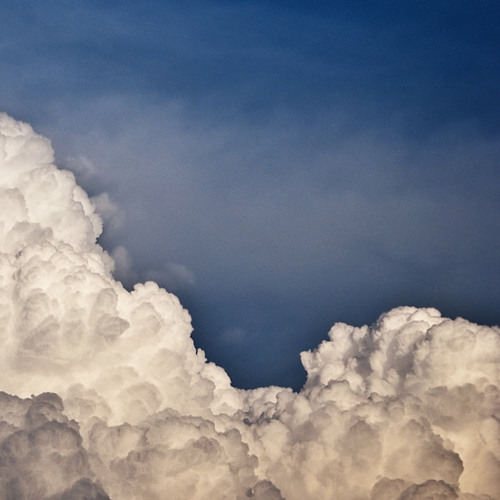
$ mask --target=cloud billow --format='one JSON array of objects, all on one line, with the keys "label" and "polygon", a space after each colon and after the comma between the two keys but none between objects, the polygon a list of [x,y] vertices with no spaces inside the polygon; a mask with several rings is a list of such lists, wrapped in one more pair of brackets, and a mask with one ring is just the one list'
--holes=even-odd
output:
[{"label": "cloud billow", "polygon": [[402,500],[431,498],[492,500],[500,495],[497,473],[500,460],[498,390],[499,328],[477,325],[460,318],[451,321],[432,308],[399,307],[383,314],[373,326],[354,327],[338,322],[318,348],[300,354],[308,378],[300,393],[284,387],[264,387],[248,391],[234,388],[224,369],[210,362],[191,340],[191,318],[175,296],[152,282],[137,285],[129,292],[113,276],[113,260],[97,243],[103,225],[86,193],[76,184],[73,174],[55,167],[50,143],[27,126],[3,113],[0,118],[0,326],[2,379],[0,401],[0,496],[6,498],[47,499],[232,499],[289,500],[325,498]]}]

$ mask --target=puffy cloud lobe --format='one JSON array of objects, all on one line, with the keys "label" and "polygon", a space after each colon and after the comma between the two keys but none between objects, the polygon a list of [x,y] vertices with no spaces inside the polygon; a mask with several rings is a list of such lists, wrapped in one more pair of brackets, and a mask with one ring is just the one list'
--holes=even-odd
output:
[{"label": "puffy cloud lobe", "polygon": [[342,498],[353,499],[499,498],[497,475],[500,463],[498,385],[499,329],[443,318],[436,309],[397,308],[381,316],[376,324],[359,328],[337,323],[317,350],[300,355],[308,377],[300,394],[279,386],[247,391],[235,389],[223,369],[208,362],[192,342],[190,317],[175,297],[151,282],[136,285],[131,293],[112,277],[113,261],[96,242],[101,230],[100,220],[86,194],[76,185],[73,175],[55,168],[50,144],[29,127],[3,114],[0,118],[0,322],[2,382],[0,402],[0,498],[103,498],[276,499]]},{"label": "puffy cloud lobe", "polygon": [[77,423],[68,419],[62,412],[63,406],[61,399],[55,394],[45,393],[35,397],[23,399],[0,392],[0,489],[2,498],[52,499],[77,498],[76,491],[83,493],[89,498],[102,500],[109,498],[99,484],[94,481],[95,477],[89,465],[87,453],[83,446]]},{"label": "puffy cloud lobe", "polygon": [[[102,229],[100,218],[96,214],[85,192],[75,183],[73,173],[59,170],[53,165],[53,153],[48,140],[33,133],[29,125],[14,121],[3,113],[0,118],[0,161],[2,165],[1,200],[14,208],[13,212],[5,210],[2,219],[4,226],[1,250],[19,252],[27,243],[31,242],[30,236],[38,234],[36,230],[49,233],[54,237],[71,245],[76,252],[91,249],[98,251],[95,242]],[[9,248],[9,243],[18,246]]]},{"label": "puffy cloud lobe", "polygon": [[[499,465],[498,380],[499,329],[474,325],[460,318],[454,321],[441,317],[436,310],[404,307],[383,315],[373,327],[356,328],[338,324],[331,329],[329,341],[325,342],[314,352],[302,353],[304,365],[309,372],[304,392],[312,408],[306,422],[312,422],[318,413],[346,429],[339,433],[345,441],[339,448],[344,450],[343,466],[352,449],[353,470],[361,470],[354,463],[364,458],[372,467],[363,467],[365,472],[372,470],[373,480],[378,475],[419,483],[434,479],[466,491],[485,492],[495,497],[499,492],[495,475]],[[355,444],[355,436],[363,432],[361,442],[370,443],[363,446]],[[322,444],[333,438],[331,434],[321,439]]]}]

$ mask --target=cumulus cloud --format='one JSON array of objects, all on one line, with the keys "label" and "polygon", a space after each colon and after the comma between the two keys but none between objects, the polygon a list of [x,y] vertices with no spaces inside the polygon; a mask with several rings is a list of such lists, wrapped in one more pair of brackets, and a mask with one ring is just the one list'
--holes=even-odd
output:
[{"label": "cumulus cloud", "polygon": [[0,392],[0,423],[1,429],[0,462],[0,486],[2,498],[49,498],[56,500],[83,498],[104,500],[109,498],[95,480],[95,476],[90,467],[87,453],[83,446],[77,423],[68,419],[63,413],[63,403],[57,394],[45,393],[25,399]]},{"label": "cumulus cloud", "polygon": [[[138,284],[129,292],[112,276],[113,261],[96,242],[103,228],[94,204],[76,183],[73,174],[55,167],[50,143],[26,125],[2,113],[0,120],[0,323],[2,377],[0,399],[0,498],[38,499],[224,499],[297,500],[324,498],[395,500],[434,498],[487,500],[499,497],[500,440],[498,390],[499,328],[476,325],[465,320],[443,318],[437,310],[400,307],[382,315],[373,326],[333,325],[328,339],[312,351],[300,355],[308,377],[300,393],[282,387],[268,387],[247,391],[236,389],[223,369],[207,361],[203,352],[192,344],[190,316],[176,297],[153,282]],[[117,250],[114,256],[125,273],[131,266],[125,250]],[[177,266],[168,271],[189,282],[189,270]]]}]

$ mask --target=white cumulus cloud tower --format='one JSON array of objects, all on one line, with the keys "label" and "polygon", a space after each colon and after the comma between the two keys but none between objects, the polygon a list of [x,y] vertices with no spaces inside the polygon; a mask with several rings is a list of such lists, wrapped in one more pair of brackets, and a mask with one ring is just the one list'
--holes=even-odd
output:
[{"label": "white cumulus cloud tower", "polygon": [[334,325],[327,340],[314,351],[301,354],[308,378],[300,394],[279,386],[247,391],[235,389],[223,369],[206,361],[204,353],[192,344],[190,318],[176,297],[151,282],[139,284],[130,292],[112,277],[113,261],[97,243],[102,223],[86,193],[75,182],[73,174],[55,167],[50,142],[34,132],[30,126],[0,113],[0,366],[0,498],[39,499],[272,499],[303,500],[324,498],[386,500],[425,499],[499,499],[500,444],[498,387],[499,329],[444,318],[434,309],[399,308],[384,314],[374,326],[357,328],[342,324]]}]

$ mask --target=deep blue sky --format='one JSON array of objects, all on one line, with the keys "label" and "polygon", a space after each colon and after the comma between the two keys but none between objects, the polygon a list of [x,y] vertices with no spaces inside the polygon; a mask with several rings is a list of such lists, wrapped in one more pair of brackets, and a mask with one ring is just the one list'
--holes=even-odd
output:
[{"label": "deep blue sky", "polygon": [[18,1],[0,1],[0,110],[27,122],[52,140],[59,166],[73,169],[90,195],[109,194],[100,200],[108,221],[102,243],[109,252],[121,245],[118,274],[128,285],[152,278],[178,295],[193,317],[195,343],[228,371],[235,385],[244,388],[272,384],[300,386],[304,380],[298,352],[315,347],[335,321],[359,325],[374,322],[380,313],[399,305],[433,306],[449,317],[462,316],[479,323],[500,324],[500,269],[500,3],[496,1],[221,1]]}]

